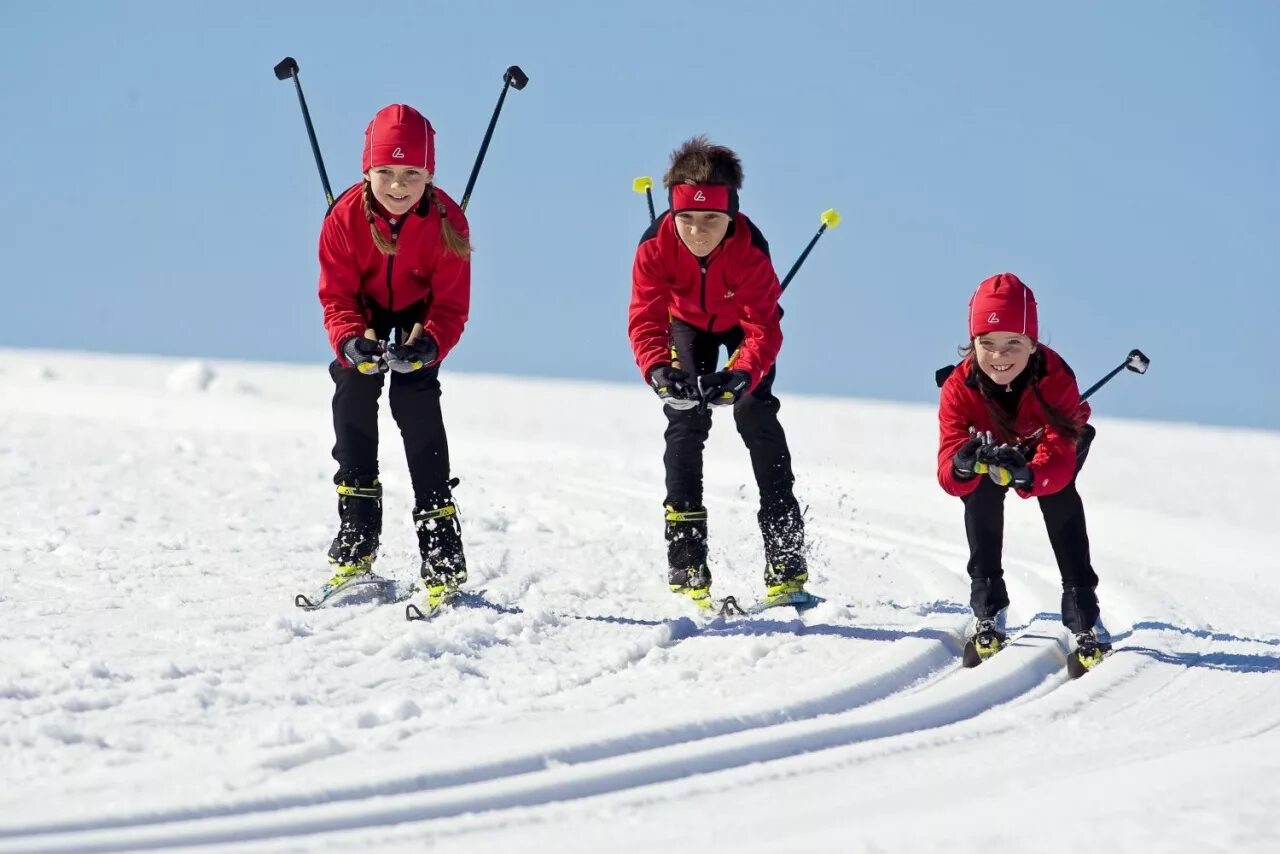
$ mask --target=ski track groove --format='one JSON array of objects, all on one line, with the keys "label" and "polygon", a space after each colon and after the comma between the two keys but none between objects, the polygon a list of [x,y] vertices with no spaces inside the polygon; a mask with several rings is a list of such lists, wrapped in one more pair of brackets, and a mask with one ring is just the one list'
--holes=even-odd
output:
[{"label": "ski track groove", "polygon": [[[9,841],[37,845],[29,851],[104,851],[242,842],[433,819],[590,797],[883,738],[928,730],[973,718],[993,708],[1064,685],[1065,648],[1060,637],[1041,634],[1049,621],[1035,617],[1000,656],[967,675],[957,664],[965,618],[944,629],[917,627],[932,634],[925,650],[893,664],[902,644],[874,658],[891,660],[855,684],[799,704],[784,704],[769,711],[648,733],[625,733],[592,742],[467,769],[414,777],[340,791],[234,804],[208,810],[188,810],[0,831],[0,850],[8,850]],[[954,550],[920,542],[944,571]],[[838,537],[864,546],[859,533]],[[696,628],[692,633],[716,631],[716,622]],[[330,814],[336,805],[343,805],[342,817]]]},{"label": "ski track groove", "polygon": [[[976,670],[965,672],[957,662],[967,616],[938,628],[934,613],[902,636],[916,638],[913,644],[896,643],[870,660],[880,666],[862,672],[859,680],[824,695],[742,716],[728,716],[678,727],[616,734],[592,741],[475,766],[339,790],[107,819],[0,828],[0,851],[112,851],[249,842],[535,806],[608,794],[942,727],[976,718],[996,707],[1039,699],[1068,683],[1064,667],[1069,641],[1066,630],[1039,612],[1011,633],[1011,646]],[[866,549],[907,549],[913,558],[928,557],[943,575],[962,584],[964,550],[935,538],[886,528],[845,530],[818,524],[825,538]],[[1016,571],[1008,580],[1011,587],[1035,588],[1035,594],[1015,599],[1042,603],[1046,590],[1059,591],[1056,568],[1010,562]],[[742,630],[769,620],[698,623],[688,616],[660,621],[669,628],[667,645],[700,634]],[[1108,695],[1150,677],[1151,657],[1144,657],[1114,679],[1091,688]],[[1169,689],[1189,668],[1181,667],[1119,708],[1129,708]],[[656,642],[640,656],[629,655],[619,668],[605,668],[573,688],[621,671],[664,643]],[[562,485],[600,499],[602,485],[566,479]],[[1120,593],[1111,593],[1108,617],[1134,613]],[[359,606],[326,624],[330,629],[361,618],[368,609]],[[1114,635],[1132,638],[1135,620],[1126,619],[1109,627]],[[938,580],[910,563],[906,565],[926,589]],[[607,490],[618,497],[644,497],[643,490],[614,486]],[[1070,715],[1082,704],[1073,702],[1051,714],[1055,717]],[[803,619],[788,621],[800,635],[810,628]],[[981,738],[990,729],[977,726],[962,737]],[[557,623],[585,615],[550,613]],[[1206,636],[1194,645],[1202,651],[1212,645]]]}]

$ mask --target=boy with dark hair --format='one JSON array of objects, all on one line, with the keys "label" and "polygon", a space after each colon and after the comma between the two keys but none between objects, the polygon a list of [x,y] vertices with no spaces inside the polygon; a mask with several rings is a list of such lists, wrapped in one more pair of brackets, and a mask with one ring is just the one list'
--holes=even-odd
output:
[{"label": "boy with dark hair", "polygon": [[[759,523],[764,542],[766,599],[801,593],[808,577],[804,549],[804,525],[793,489],[792,459],[777,414],[781,405],[772,390],[776,372],[775,362],[782,342],[779,301],[781,289],[764,236],[737,207],[743,176],[741,162],[733,151],[698,135],[674,151],[664,181],[670,204],[643,235],[634,261],[628,332],[639,370],[665,405],[666,532],[670,590],[690,597],[700,608],[713,608],[707,559],[707,511],[703,505],[702,454],[711,425],[711,408],[732,407],[737,428],[748,449],[760,496]],[[720,347],[731,353],[723,369],[717,370]]]}]

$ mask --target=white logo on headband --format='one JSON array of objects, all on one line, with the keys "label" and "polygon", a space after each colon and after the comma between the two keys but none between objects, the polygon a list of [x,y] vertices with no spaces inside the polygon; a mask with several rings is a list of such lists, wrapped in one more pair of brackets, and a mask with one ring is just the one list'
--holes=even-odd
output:
[{"label": "white logo on headband", "polygon": [[405,155],[403,151],[400,147],[396,147],[392,153],[392,157],[399,159],[404,159]]},{"label": "white logo on headband", "polygon": [[997,324],[1001,322],[996,312],[992,312],[987,319],[988,324]]},{"label": "white logo on headband", "polygon": [[695,201],[702,202],[706,201],[705,196],[701,190],[697,190],[693,198]]}]

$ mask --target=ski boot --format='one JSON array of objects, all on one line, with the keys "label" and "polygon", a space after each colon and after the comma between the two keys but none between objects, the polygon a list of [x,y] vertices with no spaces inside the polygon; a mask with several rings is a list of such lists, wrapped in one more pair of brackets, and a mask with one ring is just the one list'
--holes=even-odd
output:
[{"label": "ski boot", "polygon": [[668,581],[669,589],[674,593],[685,596],[701,609],[710,611],[715,605],[710,593],[711,577],[710,571],[704,563],[695,567],[678,569],[669,567],[668,574]]},{"label": "ski boot", "polygon": [[1007,642],[1007,634],[1005,628],[1005,612],[1003,608],[994,619],[979,619],[975,617],[963,654],[963,665],[967,668],[976,667],[1001,650]]},{"label": "ski boot", "polygon": [[807,563],[804,553],[804,527],[798,504],[793,500],[783,505],[781,510],[771,512],[762,509],[757,515],[763,539],[766,562],[764,580],[766,591],[762,603],[796,604],[808,601],[810,597],[804,586],[808,580]]},{"label": "ski boot", "polygon": [[688,597],[699,609],[710,610],[716,606],[710,592],[712,579],[707,563],[707,514],[705,509],[700,507],[682,508],[669,503],[665,508],[665,535],[668,545],[668,587],[674,593]]},{"label": "ski boot", "polygon": [[1099,664],[1112,650],[1111,643],[1099,637],[1093,629],[1075,634],[1076,649],[1069,654],[1067,662],[1068,675],[1072,678],[1078,678]]},{"label": "ski boot", "polygon": [[335,573],[327,584],[336,589],[371,573],[378,550],[382,519],[382,488],[377,478],[370,480],[355,479],[338,483],[340,528],[327,553],[327,558]]},{"label": "ski boot", "polygon": [[458,593],[459,589],[467,580],[467,571],[461,536],[461,529],[456,507],[451,500],[447,500],[430,508],[414,508],[413,514],[422,560],[420,573],[426,593],[425,614],[430,615]]}]

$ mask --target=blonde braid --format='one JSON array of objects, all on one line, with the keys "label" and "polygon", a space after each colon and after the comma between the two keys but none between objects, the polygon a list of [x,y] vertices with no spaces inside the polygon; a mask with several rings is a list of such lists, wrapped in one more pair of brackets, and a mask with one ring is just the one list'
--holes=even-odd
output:
[{"label": "blonde braid", "polygon": [[396,245],[385,237],[376,225],[375,216],[373,205],[374,199],[370,182],[366,179],[363,184],[362,198],[364,213],[372,234],[373,241],[382,254],[392,256],[396,254]]},{"label": "blonde braid", "polygon": [[434,185],[430,184],[427,189],[427,205],[434,205],[440,216],[443,241],[447,249],[459,258],[468,258],[472,251],[470,241],[456,230],[448,218],[447,210],[443,202],[436,196]]}]

